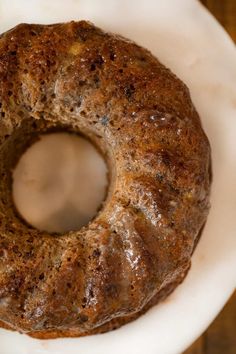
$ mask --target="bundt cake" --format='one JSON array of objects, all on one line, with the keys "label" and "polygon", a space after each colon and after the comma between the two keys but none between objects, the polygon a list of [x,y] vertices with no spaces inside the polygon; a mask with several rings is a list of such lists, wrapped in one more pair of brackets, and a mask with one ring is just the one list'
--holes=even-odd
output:
[{"label": "bundt cake", "polygon": [[[205,222],[209,210],[210,170],[210,147],[197,113],[191,101],[188,88],[169,70],[162,65],[149,51],[122,37],[105,32],[85,21],[48,25],[21,24],[0,36],[0,274],[0,325],[39,338],[53,338],[63,336],[78,336],[108,331],[134,319],[167,295],[182,281],[190,266],[190,258]],[[42,134],[56,131],[64,131],[81,134],[89,139],[102,153],[109,167],[110,181],[106,199],[100,211],[90,223],[78,231],[72,231],[62,234],[53,234],[35,229],[24,221],[17,212],[12,197],[12,171],[23,152]]]}]

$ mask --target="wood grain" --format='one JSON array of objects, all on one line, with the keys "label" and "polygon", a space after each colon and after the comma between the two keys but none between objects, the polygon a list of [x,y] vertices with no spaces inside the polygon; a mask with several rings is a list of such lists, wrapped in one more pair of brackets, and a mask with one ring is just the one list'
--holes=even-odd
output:
[{"label": "wood grain", "polygon": [[[236,354],[236,291],[213,323],[201,337],[186,351],[182,354]],[[234,41],[236,43],[236,0],[200,0],[217,19],[223,26]]]},{"label": "wood grain", "polygon": [[235,42],[236,42],[236,0],[200,0],[217,19],[222,25]]}]

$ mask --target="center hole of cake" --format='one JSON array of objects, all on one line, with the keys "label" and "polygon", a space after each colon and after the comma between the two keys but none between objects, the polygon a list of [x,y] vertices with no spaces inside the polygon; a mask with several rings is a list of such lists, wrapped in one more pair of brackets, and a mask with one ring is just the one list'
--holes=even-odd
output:
[{"label": "center hole of cake", "polygon": [[44,231],[60,233],[79,229],[93,219],[101,207],[106,195],[108,181],[107,180],[107,166],[103,158],[96,148],[86,139],[76,135],[65,133],[55,133],[41,136],[39,140],[30,147],[21,157],[13,173],[13,197],[16,208],[24,220],[37,229]]}]

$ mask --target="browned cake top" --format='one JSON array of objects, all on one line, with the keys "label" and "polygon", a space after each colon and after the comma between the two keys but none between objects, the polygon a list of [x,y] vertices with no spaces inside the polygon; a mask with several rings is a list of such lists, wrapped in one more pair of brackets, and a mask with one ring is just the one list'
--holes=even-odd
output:
[{"label": "browned cake top", "polygon": [[[209,207],[210,161],[210,148],[198,116],[191,101],[187,87],[146,50],[121,37],[106,33],[84,21],[52,25],[34,25],[22,24],[0,36],[0,271],[0,320],[11,327],[26,332],[58,330],[63,331],[71,330],[78,334],[87,333],[115,318],[120,318],[137,313],[157,294],[169,284],[174,283],[189,266],[191,254],[200,230],[205,222]],[[41,132],[63,130],[84,134],[101,150],[110,167],[110,186],[107,199],[102,209],[90,224],[78,231],[73,231],[60,235],[53,235],[34,229],[25,223],[16,213],[11,197],[11,171],[22,152]]]}]

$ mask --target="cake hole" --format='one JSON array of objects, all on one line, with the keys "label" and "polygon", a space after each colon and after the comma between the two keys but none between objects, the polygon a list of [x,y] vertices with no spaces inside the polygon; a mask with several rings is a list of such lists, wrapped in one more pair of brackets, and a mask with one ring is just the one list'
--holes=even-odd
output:
[{"label": "cake hole", "polygon": [[55,133],[42,135],[39,140],[30,147],[21,157],[16,167],[13,172],[13,186],[12,190],[14,203],[17,210],[23,219],[29,224],[42,231],[47,231],[51,233],[62,233],[74,230],[78,230],[87,224],[95,217],[105,198],[107,189],[107,167],[103,158],[96,148],[86,139],[77,135],[66,133]]}]

